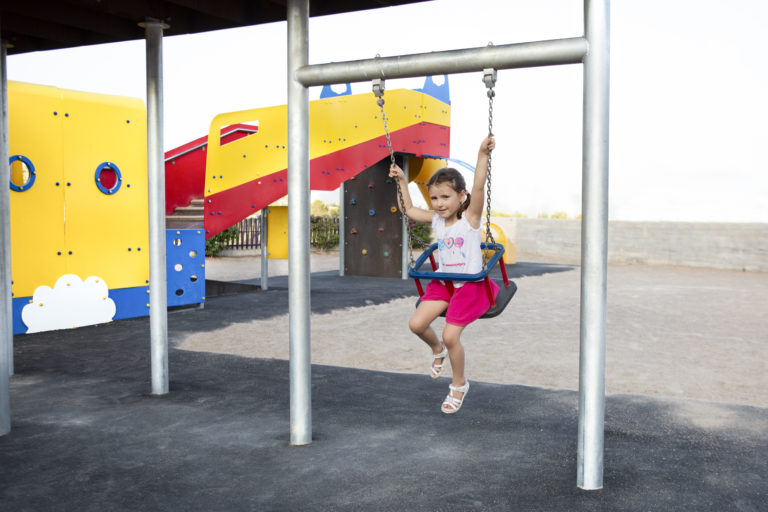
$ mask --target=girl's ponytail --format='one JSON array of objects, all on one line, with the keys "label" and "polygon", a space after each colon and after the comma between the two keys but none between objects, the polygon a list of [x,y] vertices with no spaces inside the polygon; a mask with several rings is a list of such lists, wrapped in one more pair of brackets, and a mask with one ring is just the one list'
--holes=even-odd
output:
[{"label": "girl's ponytail", "polygon": [[471,198],[471,194],[467,191],[466,198],[466,199],[460,206],[457,213],[457,218],[461,220],[462,213],[466,210],[467,210],[470,204]]}]

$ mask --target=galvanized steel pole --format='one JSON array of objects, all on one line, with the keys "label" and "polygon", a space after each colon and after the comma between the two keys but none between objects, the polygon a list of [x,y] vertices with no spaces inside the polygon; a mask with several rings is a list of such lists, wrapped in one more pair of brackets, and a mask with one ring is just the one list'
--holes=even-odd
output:
[{"label": "galvanized steel pole", "polygon": [[11,429],[10,396],[10,376],[13,371],[13,335],[11,257],[10,218],[10,175],[8,133],[7,71],[6,46],[5,41],[0,40],[0,92],[2,107],[0,115],[0,271],[0,292],[3,296],[0,305],[0,436],[9,433]]},{"label": "galvanized steel pole", "polygon": [[339,276],[343,277],[345,274],[345,207],[344,186],[343,182],[338,190],[340,195],[339,200]]},{"label": "galvanized steel pole", "polygon": [[288,78],[287,102],[288,122],[288,189],[289,211],[289,319],[290,371],[290,445],[309,445],[312,440],[310,333],[310,265],[309,256],[310,248],[309,227],[310,203],[309,174],[309,90],[296,79],[295,71],[308,63],[309,0],[289,0],[287,6]]},{"label": "galvanized steel pole", "polygon": [[163,154],[163,86],[162,47],[163,29],[168,27],[158,20],[148,20],[142,24],[146,30],[147,116],[147,143],[149,206],[150,282],[150,325],[152,394],[164,394],[169,392],[168,358],[166,257],[164,152]]},{"label": "galvanized steel pole", "polygon": [[304,86],[315,86],[342,83],[368,81],[378,78],[393,79],[481,71],[486,68],[505,69],[581,63],[587,49],[587,42],[583,37],[562,39],[445,51],[315,65],[305,65],[296,70],[295,77]]},{"label": "galvanized steel pole", "polygon": [[260,278],[262,292],[268,290],[268,255],[269,257],[268,248],[268,206],[261,209],[260,222],[260,247],[261,251],[260,265],[261,263]]},{"label": "galvanized steel pole", "polygon": [[610,0],[585,0],[584,4],[586,37],[589,43],[589,50],[584,60],[583,123],[582,234],[581,257],[581,316],[579,382],[579,408],[577,458],[577,487],[590,490],[603,488],[605,392],[605,378],[607,263],[609,148],[609,84]]}]

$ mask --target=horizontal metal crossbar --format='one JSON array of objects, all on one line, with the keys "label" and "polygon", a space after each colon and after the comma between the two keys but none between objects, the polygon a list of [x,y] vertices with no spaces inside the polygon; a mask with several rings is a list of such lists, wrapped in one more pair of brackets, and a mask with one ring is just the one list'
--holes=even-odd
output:
[{"label": "horizontal metal crossbar", "polygon": [[506,69],[581,63],[588,50],[588,41],[582,37],[509,44],[503,45],[406,55],[393,57],[378,57],[370,59],[302,66],[295,70],[295,80],[306,87],[368,81],[375,79],[407,78],[481,71],[487,68]]}]

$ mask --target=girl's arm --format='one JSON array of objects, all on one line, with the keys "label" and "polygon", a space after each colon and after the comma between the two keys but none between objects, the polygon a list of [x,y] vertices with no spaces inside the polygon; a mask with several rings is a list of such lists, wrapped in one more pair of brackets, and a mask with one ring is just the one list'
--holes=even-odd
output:
[{"label": "girl's arm", "polygon": [[485,186],[487,177],[490,151],[494,150],[495,144],[494,136],[490,135],[482,141],[478,152],[478,156],[471,193],[471,199],[470,204],[465,213],[467,220],[472,227],[476,229],[480,227],[483,211],[485,204]]},{"label": "girl's arm", "polygon": [[[411,219],[418,222],[431,222],[434,216],[434,212],[417,207],[413,205],[408,189],[408,184],[403,171],[400,167],[393,163],[390,168],[389,178],[390,177],[398,180],[400,189],[402,192],[404,205],[405,209],[404,214]],[[398,198],[398,208],[402,210],[402,207]]]}]

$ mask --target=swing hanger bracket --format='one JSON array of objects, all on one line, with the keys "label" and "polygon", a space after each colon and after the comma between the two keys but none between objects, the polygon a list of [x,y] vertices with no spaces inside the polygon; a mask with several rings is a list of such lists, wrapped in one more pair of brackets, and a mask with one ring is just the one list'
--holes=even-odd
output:
[{"label": "swing hanger bracket", "polygon": [[372,88],[374,95],[378,98],[382,98],[384,94],[385,90],[385,79],[376,78],[378,79],[373,79],[372,84]]},{"label": "swing hanger bracket", "polygon": [[372,83],[372,87],[374,95],[378,98],[377,103],[380,107],[383,107],[384,101],[385,83],[385,79],[376,78],[378,79],[373,79]]},{"label": "swing hanger bracket", "polygon": [[496,69],[492,68],[487,68],[483,70],[483,81],[488,89],[488,96],[491,97],[495,95],[494,87],[497,79],[497,73]]}]

